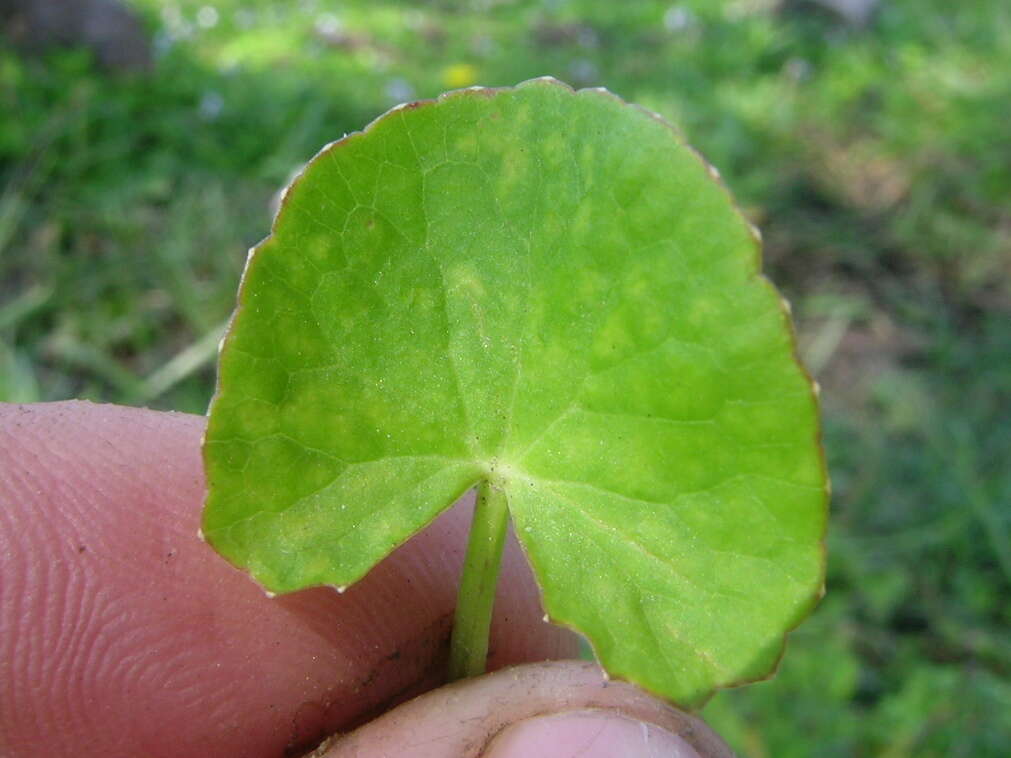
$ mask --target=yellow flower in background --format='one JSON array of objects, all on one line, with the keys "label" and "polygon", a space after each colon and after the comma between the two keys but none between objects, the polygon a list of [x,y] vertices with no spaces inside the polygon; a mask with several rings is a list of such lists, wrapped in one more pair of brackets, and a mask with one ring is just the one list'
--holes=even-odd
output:
[{"label": "yellow flower in background", "polygon": [[473,85],[477,80],[478,71],[476,66],[468,63],[456,63],[445,68],[442,73],[443,81],[446,87],[453,88],[460,88]]}]

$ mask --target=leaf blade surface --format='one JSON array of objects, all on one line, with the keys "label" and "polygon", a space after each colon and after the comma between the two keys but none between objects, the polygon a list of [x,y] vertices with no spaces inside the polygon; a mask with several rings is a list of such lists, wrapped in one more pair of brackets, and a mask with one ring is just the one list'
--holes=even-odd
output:
[{"label": "leaf blade surface", "polygon": [[785,633],[809,610],[822,586],[826,482],[812,385],[795,358],[791,327],[779,296],[761,274],[754,235],[706,166],[662,121],[601,91],[574,92],[557,83],[537,79],[513,89],[466,91],[393,112],[319,154],[289,191],[270,237],[250,257],[233,326],[224,344],[205,450],[210,491],[203,531],[215,547],[273,591],[350,584],[482,478],[502,488],[553,619],[586,633],[608,670],[687,705],[699,702],[714,688],[763,676],[775,664]]}]

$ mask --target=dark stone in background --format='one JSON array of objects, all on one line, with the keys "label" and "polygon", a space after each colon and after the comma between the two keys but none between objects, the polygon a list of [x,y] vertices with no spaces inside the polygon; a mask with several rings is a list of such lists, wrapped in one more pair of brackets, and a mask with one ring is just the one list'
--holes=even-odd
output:
[{"label": "dark stone in background", "polygon": [[147,70],[152,64],[150,41],[137,16],[116,0],[0,0],[0,30],[9,41],[25,53],[36,53],[55,47],[86,47],[93,52],[97,61],[104,67],[123,70]]},{"label": "dark stone in background", "polygon": [[880,4],[880,0],[785,0],[783,7],[787,10],[800,10],[814,8],[821,9],[833,15],[850,26],[857,27],[865,27],[870,23]]}]

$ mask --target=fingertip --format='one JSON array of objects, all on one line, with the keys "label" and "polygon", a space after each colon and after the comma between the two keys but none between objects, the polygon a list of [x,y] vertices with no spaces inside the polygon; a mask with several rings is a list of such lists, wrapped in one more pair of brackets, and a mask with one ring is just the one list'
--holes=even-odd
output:
[{"label": "fingertip", "polygon": [[504,729],[489,745],[479,758],[556,758],[560,756],[579,756],[583,758],[660,758],[702,758],[694,748],[681,737],[651,723],[635,720],[603,709],[560,713],[523,720]]},{"label": "fingertip", "polygon": [[[112,753],[153,754],[168,740],[184,755],[272,755],[316,742],[331,730],[347,728],[441,682],[469,518],[467,504],[448,511],[342,595],[322,587],[272,599],[197,538],[205,485],[199,446],[206,421],[202,417],[80,402],[24,406],[0,405],[0,629],[0,660],[8,664],[0,681],[0,754],[15,756],[37,755],[40,745],[52,754],[105,755]],[[568,632],[542,624],[536,586],[516,544],[507,550],[493,628],[491,667],[574,654],[575,644]]]},{"label": "fingertip", "polygon": [[359,758],[363,756],[408,755],[412,758],[530,758],[565,756],[676,756],[680,758],[732,758],[732,752],[699,718],[664,704],[628,683],[605,681],[596,665],[572,660],[518,666],[444,687],[416,698],[330,743],[325,758]]}]

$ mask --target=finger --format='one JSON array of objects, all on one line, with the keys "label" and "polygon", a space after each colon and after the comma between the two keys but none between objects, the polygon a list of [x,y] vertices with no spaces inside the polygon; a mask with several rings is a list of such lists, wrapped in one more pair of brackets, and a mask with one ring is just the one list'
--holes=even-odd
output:
[{"label": "finger", "polygon": [[626,683],[605,681],[595,664],[570,661],[520,666],[445,687],[412,700],[351,733],[331,740],[324,758],[378,758],[382,756],[409,756],[416,758],[609,758],[733,758],[730,749],[699,719],[665,705]]},{"label": "finger", "polygon": [[[229,566],[196,537],[204,495],[199,446],[204,424],[202,417],[82,403],[61,403],[36,406],[0,406],[0,741],[1,755],[275,756],[321,739],[324,734],[367,718],[402,698],[441,682],[469,513],[453,508],[342,596],[323,588],[270,599],[245,575]],[[494,665],[572,655],[572,637],[541,622],[534,583],[515,544],[507,553],[492,640]]]}]

